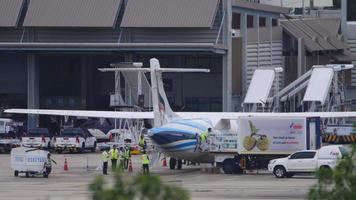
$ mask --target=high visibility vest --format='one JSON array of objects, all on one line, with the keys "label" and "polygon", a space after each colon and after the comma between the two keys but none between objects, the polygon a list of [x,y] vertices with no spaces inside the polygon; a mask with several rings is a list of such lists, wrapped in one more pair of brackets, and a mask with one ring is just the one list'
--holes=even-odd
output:
[{"label": "high visibility vest", "polygon": [[125,149],[124,154],[125,159],[126,158],[130,158],[130,149]]},{"label": "high visibility vest", "polygon": [[119,153],[117,149],[113,149],[109,152],[111,152],[111,159],[118,159]]},{"label": "high visibility vest", "polygon": [[140,138],[139,142],[139,146],[143,147],[145,144],[145,142],[144,138]]},{"label": "high visibility vest", "polygon": [[142,164],[149,164],[150,162],[149,158],[147,154],[142,154],[144,155],[141,155]]},{"label": "high visibility vest", "polygon": [[108,162],[109,158],[109,154],[105,151],[103,151],[102,154],[102,161],[104,162]]},{"label": "high visibility vest", "polygon": [[205,141],[207,138],[207,134],[209,133],[206,132],[204,132],[200,134],[200,139],[201,141]]}]

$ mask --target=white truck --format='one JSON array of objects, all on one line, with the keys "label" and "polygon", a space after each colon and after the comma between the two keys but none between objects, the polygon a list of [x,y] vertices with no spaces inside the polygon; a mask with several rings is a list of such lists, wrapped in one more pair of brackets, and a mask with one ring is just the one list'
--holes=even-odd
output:
[{"label": "white truck", "polygon": [[29,128],[27,132],[22,138],[22,143],[21,143],[23,147],[27,147],[45,149],[51,149],[53,146],[54,141],[54,137],[51,133],[47,128]]},{"label": "white truck", "polygon": [[0,118],[0,152],[10,152],[12,148],[17,147],[21,145],[21,142],[19,138],[18,134],[14,133],[16,132],[16,123],[12,119],[4,118]]},{"label": "white truck", "polygon": [[269,161],[276,158],[280,158],[290,154],[296,151],[305,150],[314,150],[319,148],[321,140],[320,133],[320,118],[293,117],[241,117],[235,120],[221,120],[214,128],[214,132],[210,134],[208,141],[209,151],[214,158],[214,162],[218,167],[222,167],[223,171],[228,174],[236,173],[238,174],[243,173],[244,169],[267,169]]},{"label": "white truck", "polygon": [[96,150],[97,144],[96,138],[90,134],[87,129],[77,128],[65,128],[61,133],[59,137],[55,137],[54,142],[54,147],[56,152],[60,153],[65,150],[69,150],[71,152],[77,151],[82,153],[85,149],[89,149],[93,152]]},{"label": "white truck", "polygon": [[321,168],[330,169],[334,169],[340,159],[348,154],[347,150],[341,145],[330,145],[322,147],[318,150],[305,150],[296,152],[284,158],[275,159],[270,161],[268,166],[268,170],[274,174],[278,178],[282,178],[287,177],[289,178],[299,173],[312,173]]}]

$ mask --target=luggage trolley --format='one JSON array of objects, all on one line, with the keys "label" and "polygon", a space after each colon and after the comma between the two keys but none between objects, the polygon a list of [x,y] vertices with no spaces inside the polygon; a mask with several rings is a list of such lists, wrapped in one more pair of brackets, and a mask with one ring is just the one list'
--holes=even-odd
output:
[{"label": "luggage trolley", "polygon": [[20,173],[24,173],[27,178],[31,176],[37,175],[41,175],[46,178],[48,178],[48,175],[44,167],[44,164],[47,158],[47,156],[49,152],[48,151],[40,150],[33,148],[21,147],[17,147],[19,148],[13,148],[11,152],[11,167],[14,172],[14,176],[17,177]]}]

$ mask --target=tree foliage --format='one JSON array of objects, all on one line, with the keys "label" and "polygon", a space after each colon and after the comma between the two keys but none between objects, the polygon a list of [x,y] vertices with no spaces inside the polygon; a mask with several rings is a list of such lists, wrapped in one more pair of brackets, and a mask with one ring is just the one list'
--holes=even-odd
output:
[{"label": "tree foliage", "polygon": [[115,178],[114,185],[111,187],[107,187],[102,176],[98,176],[90,186],[90,190],[92,191],[92,199],[95,200],[160,200],[189,200],[190,197],[187,191],[181,188],[176,186],[166,185],[162,183],[161,179],[157,176],[152,176],[140,175],[133,177],[129,177],[125,179],[121,173],[116,173]]},{"label": "tree foliage", "polygon": [[336,200],[334,199],[342,200],[356,200],[356,145],[353,144],[351,154],[346,156],[342,159],[341,159],[339,163],[334,170],[323,168],[317,171],[316,175],[318,179],[318,183],[312,187],[309,193],[309,200]]}]

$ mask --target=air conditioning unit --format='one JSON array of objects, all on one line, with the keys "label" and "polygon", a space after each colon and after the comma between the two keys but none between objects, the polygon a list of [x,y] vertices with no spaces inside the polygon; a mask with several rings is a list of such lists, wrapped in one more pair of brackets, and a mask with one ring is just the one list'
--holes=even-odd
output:
[{"label": "air conditioning unit", "polygon": [[241,37],[241,35],[240,30],[235,29],[231,29],[231,37],[233,38],[237,37]]}]

